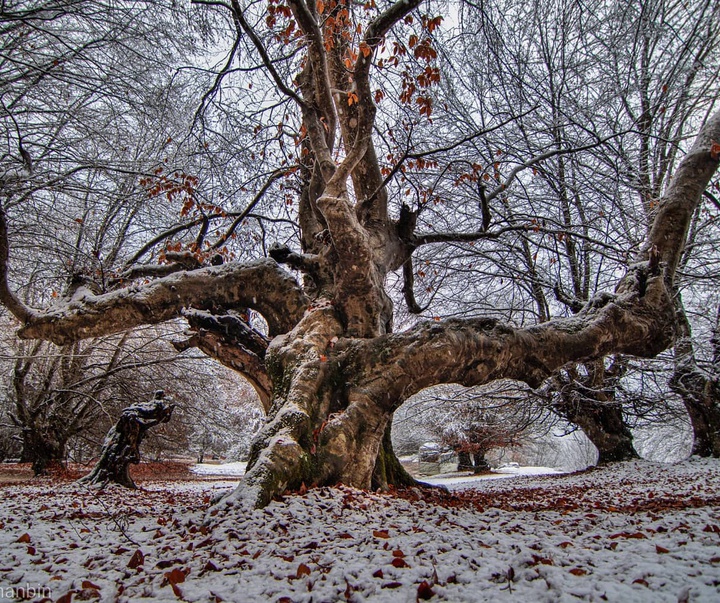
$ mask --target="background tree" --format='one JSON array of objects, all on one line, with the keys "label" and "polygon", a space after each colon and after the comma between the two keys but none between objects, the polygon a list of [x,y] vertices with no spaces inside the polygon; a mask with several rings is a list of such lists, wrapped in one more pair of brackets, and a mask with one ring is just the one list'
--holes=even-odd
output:
[{"label": "background tree", "polygon": [[91,472],[79,481],[103,487],[109,483],[114,483],[134,490],[136,486],[129,473],[129,465],[140,463],[140,446],[148,430],[157,425],[169,422],[175,407],[170,401],[165,399],[163,390],[158,390],[150,401],[142,403],[137,403],[123,409],[117,422],[107,434],[99,460]]},{"label": "background tree", "polygon": [[469,470],[479,473],[489,470],[491,466],[485,456],[492,450],[518,447],[548,432],[547,411],[533,400],[528,391],[515,382],[498,381],[487,386],[474,388],[460,388],[453,386],[441,386],[425,391],[413,405],[413,419],[422,423],[438,442],[453,449],[458,455],[458,471]]}]

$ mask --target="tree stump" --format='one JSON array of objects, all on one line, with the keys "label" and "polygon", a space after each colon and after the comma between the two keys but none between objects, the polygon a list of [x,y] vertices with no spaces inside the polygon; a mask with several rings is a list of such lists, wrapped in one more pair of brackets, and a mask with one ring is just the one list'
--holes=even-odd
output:
[{"label": "tree stump", "polygon": [[129,406],[123,410],[119,420],[109,431],[105,439],[100,459],[90,474],[80,479],[81,482],[97,485],[103,487],[111,482],[134,490],[136,486],[129,473],[129,464],[138,464],[140,460],[140,445],[147,431],[152,427],[169,421],[175,406],[164,399],[164,394],[163,390],[158,390],[150,401]]}]

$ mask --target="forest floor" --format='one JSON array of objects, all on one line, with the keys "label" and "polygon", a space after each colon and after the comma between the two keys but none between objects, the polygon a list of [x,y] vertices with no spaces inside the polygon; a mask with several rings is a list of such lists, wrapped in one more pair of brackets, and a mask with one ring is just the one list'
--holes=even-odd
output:
[{"label": "forest floor", "polygon": [[[212,515],[210,499],[236,485],[238,477],[225,476],[211,480],[175,466],[168,479],[159,479],[158,468],[146,467],[136,474],[139,491],[109,488],[99,492],[71,481],[72,474],[31,480],[15,466],[15,483],[0,483],[0,600],[93,601],[211,601],[250,602],[419,601],[675,601],[720,601],[720,461],[694,459],[673,465],[636,461],[565,475],[521,476],[510,479],[453,479],[449,493],[436,488],[413,488],[390,495],[361,491],[346,487],[312,489],[303,494],[289,494],[262,510],[246,513],[234,510]],[[8,475],[8,466],[2,465],[0,475]]]}]

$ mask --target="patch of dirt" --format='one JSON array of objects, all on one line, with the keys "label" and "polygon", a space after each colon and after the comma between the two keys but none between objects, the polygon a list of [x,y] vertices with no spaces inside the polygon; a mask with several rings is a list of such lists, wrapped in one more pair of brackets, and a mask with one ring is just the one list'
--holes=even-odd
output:
[{"label": "patch of dirt", "polygon": [[184,461],[162,461],[160,462],[141,462],[139,465],[130,465],[130,473],[133,479],[137,481],[153,481],[157,480],[168,481],[176,481],[193,480],[197,477],[190,472],[190,468],[193,463]]},{"label": "patch of dirt", "polygon": [[[31,483],[49,479],[61,482],[70,482],[75,481],[88,473],[92,470],[92,465],[86,465],[75,463],[69,463],[65,465],[51,468],[46,476],[35,477],[33,473],[31,463],[0,463],[0,485],[12,484]],[[190,471],[191,462],[177,461],[166,461],[164,462],[143,462],[138,465],[131,465],[130,473],[134,480],[139,482],[152,481],[183,481],[197,478]]]}]

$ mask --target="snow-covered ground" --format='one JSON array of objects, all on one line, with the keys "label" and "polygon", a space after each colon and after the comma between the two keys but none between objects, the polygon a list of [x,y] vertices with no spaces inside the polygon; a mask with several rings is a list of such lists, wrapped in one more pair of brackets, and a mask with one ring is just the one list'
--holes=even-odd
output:
[{"label": "snow-covered ground", "polygon": [[442,486],[454,490],[474,488],[478,481],[507,478],[511,478],[521,476],[531,476],[561,474],[565,472],[559,469],[544,467],[522,466],[512,466],[505,466],[484,474],[476,475],[467,472],[444,474],[438,474],[431,477],[425,477],[417,478],[422,482],[428,484]]},{"label": "snow-covered ground", "polygon": [[50,481],[0,487],[0,601],[32,590],[53,601],[73,592],[72,600],[135,601],[150,598],[161,601],[372,601],[413,602],[424,599],[454,601],[720,601],[720,461],[695,459],[675,465],[636,461],[575,474],[519,476],[514,479],[474,480],[472,486],[452,493],[411,488],[398,498],[344,487],[315,489],[271,503],[266,509],[249,513],[231,509],[223,515],[207,516],[210,497],[232,487],[235,481],[151,482],[144,491],[113,489],[99,493],[76,484]]},{"label": "snow-covered ground", "polygon": [[247,463],[238,461],[218,464],[212,464],[208,463],[196,464],[191,467],[190,471],[198,475],[213,476],[234,476],[241,477],[245,472]]}]

